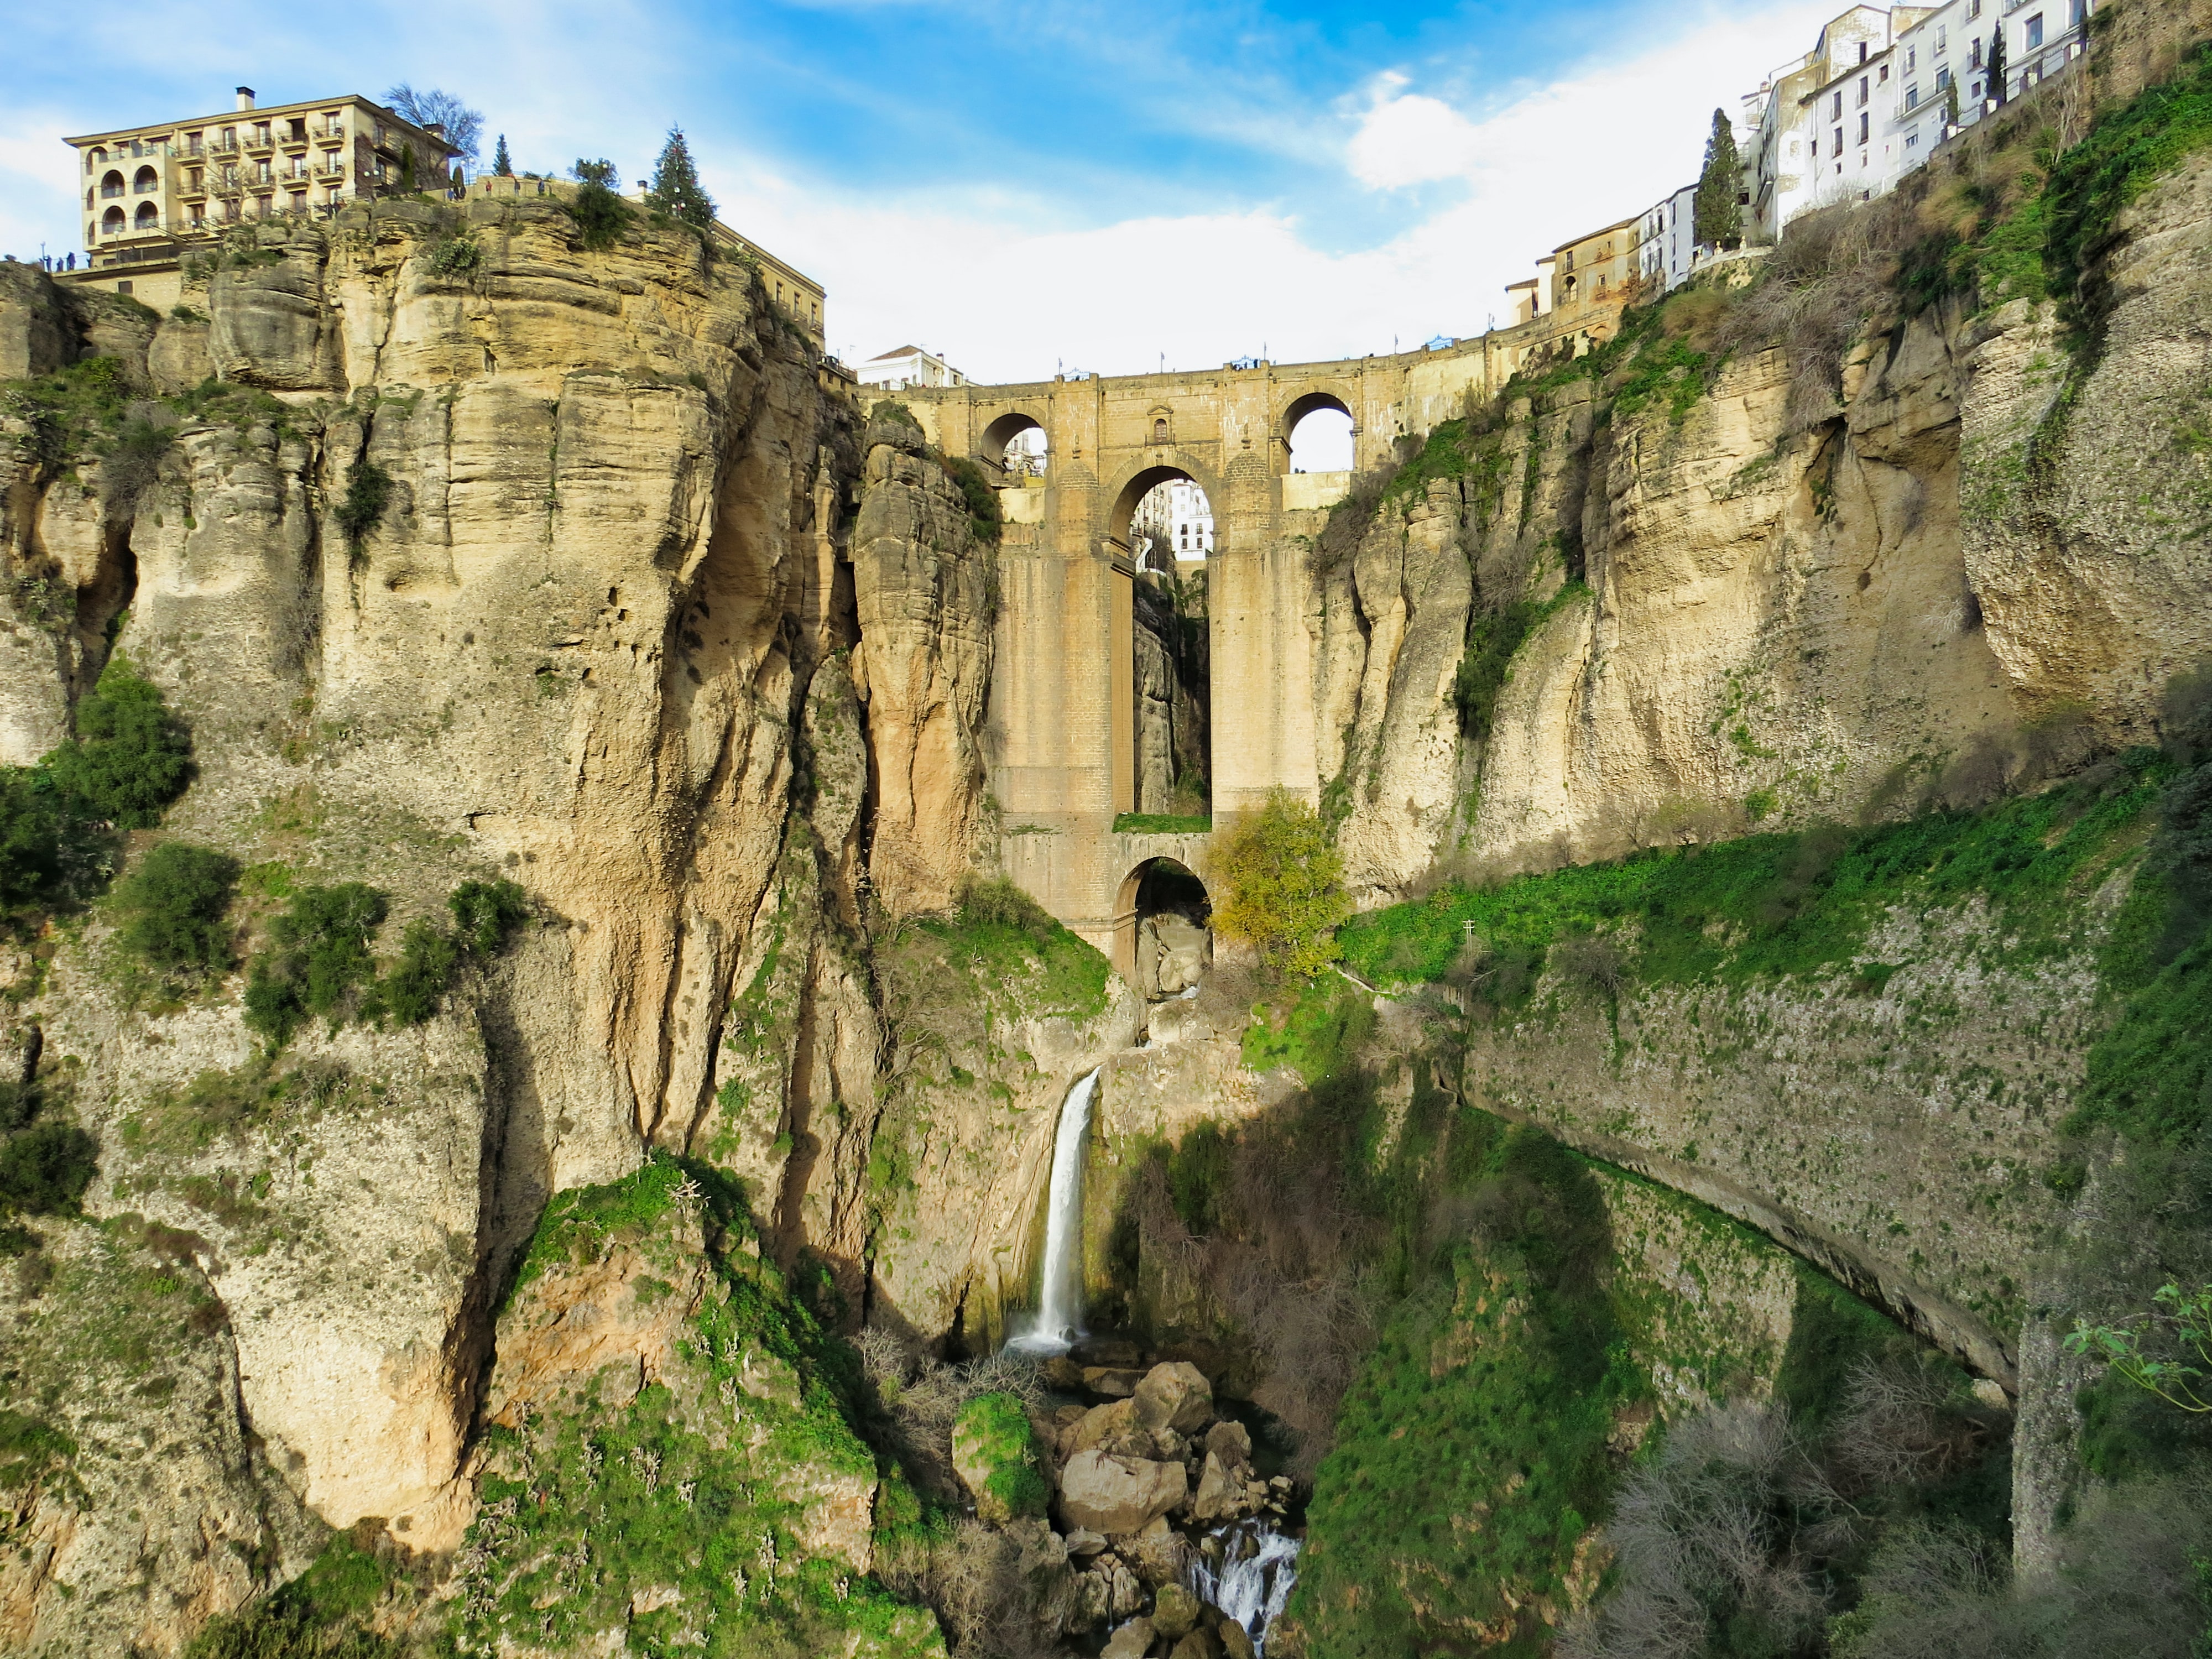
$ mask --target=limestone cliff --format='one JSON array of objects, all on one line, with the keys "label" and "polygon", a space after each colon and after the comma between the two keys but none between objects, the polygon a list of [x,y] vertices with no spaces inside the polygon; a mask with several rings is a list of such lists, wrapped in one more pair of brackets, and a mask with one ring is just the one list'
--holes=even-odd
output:
[{"label": "limestone cliff", "polygon": [[[134,989],[101,911],[13,960],[12,1026],[102,1148],[86,1210],[185,1245],[104,1245],[88,1224],[48,1224],[48,1252],[64,1270],[94,1248],[178,1255],[177,1283],[215,1310],[176,1394],[181,1492],[157,1520],[210,1541],[248,1531],[234,1568],[155,1540],[118,1550],[73,1477],[46,1480],[18,1520],[44,1553],[9,1582],[4,1616],[31,1650],[177,1651],[201,1619],[298,1570],[319,1528],[380,1518],[408,1549],[450,1550],[477,1511],[471,1450],[501,1349],[493,1315],[550,1194],[627,1176],[658,1146],[738,1173],[780,1260],[818,1254],[862,1303],[884,1224],[870,1178],[881,1075],[896,1051],[868,939],[886,917],[945,908],[973,864],[983,815],[975,734],[990,670],[991,547],[910,424],[870,421],[766,302],[749,267],[708,261],[690,232],[641,222],[596,253],[556,201],[453,209],[393,202],[232,239],[172,318],[11,268],[0,303],[1,369],[18,379],[1,412],[1,759],[27,765],[70,736],[74,708],[114,654],[152,681],[190,728],[197,775],[162,829],[252,867],[240,954],[301,885],[362,880],[391,896],[384,950],[469,878],[518,882],[532,915],[514,947],[457,981],[439,1016],[414,1028],[307,1028],[273,1062],[242,1023],[238,974],[176,999]],[[897,1292],[925,1336],[996,1304],[1020,1262],[1060,1093],[1118,1036],[1082,1016],[1024,1043],[1017,1109],[1041,1127],[1006,1152],[994,1115],[945,1122],[905,1177]],[[87,1447],[94,1400],[63,1389],[36,1412]],[[30,1341],[58,1304],[27,1285],[9,1342]],[[1006,1176],[986,1202],[966,1191],[975,1158]]]}]

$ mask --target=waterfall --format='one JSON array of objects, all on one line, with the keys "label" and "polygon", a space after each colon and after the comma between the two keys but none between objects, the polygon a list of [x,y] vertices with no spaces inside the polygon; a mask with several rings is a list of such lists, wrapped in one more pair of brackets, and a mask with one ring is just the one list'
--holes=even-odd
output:
[{"label": "waterfall", "polygon": [[1038,1308],[1026,1331],[1015,1337],[1011,1346],[1031,1352],[1065,1353],[1082,1334],[1081,1238],[1083,1162],[1091,1103],[1100,1074],[1096,1067],[1077,1083],[1065,1100],[1058,1123],[1049,1181],[1048,1206]]},{"label": "waterfall", "polygon": [[1269,1522],[1239,1522],[1215,1532],[1222,1545],[1218,1567],[1202,1553],[1192,1558],[1188,1587],[1203,1601],[1237,1621],[1251,1638],[1255,1655],[1263,1655],[1268,1633],[1286,1605],[1296,1581],[1296,1564],[1301,1540],[1277,1531]]}]

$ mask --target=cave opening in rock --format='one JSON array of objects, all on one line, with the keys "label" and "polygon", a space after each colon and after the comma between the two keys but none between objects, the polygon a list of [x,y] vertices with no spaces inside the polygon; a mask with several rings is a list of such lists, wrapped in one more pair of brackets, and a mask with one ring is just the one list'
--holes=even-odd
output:
[{"label": "cave opening in rock", "polygon": [[1137,989],[1149,1000],[1162,1000],[1193,994],[1212,961],[1211,903],[1202,879],[1183,865],[1164,856],[1140,864],[1125,880],[1124,909],[1133,912],[1135,930],[1134,977]]}]

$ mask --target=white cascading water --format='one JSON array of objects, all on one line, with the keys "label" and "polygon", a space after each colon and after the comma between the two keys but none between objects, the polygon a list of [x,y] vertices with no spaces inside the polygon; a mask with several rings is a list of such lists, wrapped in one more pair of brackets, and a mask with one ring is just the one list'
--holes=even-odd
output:
[{"label": "white cascading water", "polygon": [[1237,1621],[1251,1638],[1255,1655],[1263,1655],[1268,1633],[1286,1605],[1296,1581],[1296,1564],[1301,1540],[1279,1532],[1267,1521],[1245,1521],[1221,1528],[1214,1534],[1222,1543],[1218,1564],[1202,1553],[1192,1558],[1188,1587],[1203,1601]]},{"label": "white cascading water", "polygon": [[1079,1257],[1081,1240],[1083,1164],[1091,1103],[1100,1073],[1096,1067],[1076,1084],[1065,1100],[1057,1127],[1049,1183],[1048,1215],[1038,1309],[1025,1331],[1013,1338],[1010,1346],[1025,1352],[1051,1354],[1065,1353],[1082,1335],[1082,1288]]}]

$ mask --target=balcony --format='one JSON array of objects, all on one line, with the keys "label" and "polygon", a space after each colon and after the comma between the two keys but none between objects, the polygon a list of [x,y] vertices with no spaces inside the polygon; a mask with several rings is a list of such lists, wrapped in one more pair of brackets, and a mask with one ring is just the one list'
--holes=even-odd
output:
[{"label": "balcony", "polygon": [[256,134],[247,137],[243,142],[244,149],[250,154],[265,153],[274,149],[274,140],[267,134]]},{"label": "balcony", "polygon": [[347,166],[343,159],[334,156],[319,161],[312,168],[312,175],[317,181],[330,182],[342,181],[346,176]]},{"label": "balcony", "polygon": [[240,154],[240,147],[235,137],[227,138],[219,138],[207,143],[206,151],[210,155],[235,155]]}]

